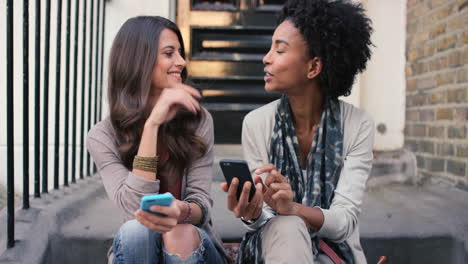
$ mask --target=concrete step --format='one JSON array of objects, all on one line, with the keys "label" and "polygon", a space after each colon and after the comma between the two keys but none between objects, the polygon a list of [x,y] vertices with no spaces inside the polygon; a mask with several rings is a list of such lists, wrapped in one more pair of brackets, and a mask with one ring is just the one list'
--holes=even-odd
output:
[{"label": "concrete step", "polygon": [[[434,187],[420,187],[397,185],[390,185],[367,192],[363,205],[362,213],[360,217],[361,237],[362,245],[366,253],[369,263],[376,263],[378,256],[385,255],[389,257],[391,263],[467,263],[468,253],[468,193],[452,189],[448,190]],[[47,256],[44,263],[55,263],[59,260],[63,263],[100,263],[105,260],[107,250],[111,244],[113,234],[122,223],[122,218],[111,202],[101,194],[82,212],[85,212],[66,224],[50,239]],[[214,182],[212,188],[212,193],[214,200],[213,222],[215,228],[225,242],[239,242],[246,229],[242,225],[226,208],[226,196],[219,188],[219,182]]]},{"label": "concrete step", "polygon": [[[387,255],[391,263],[468,263],[468,209],[468,193],[448,186],[432,185],[417,185],[394,183],[400,180],[379,181],[366,192],[360,217],[360,229],[362,245],[370,263],[375,263],[379,255]],[[17,246],[0,254],[0,263],[105,263],[106,253],[111,244],[113,235],[122,223],[123,218],[113,204],[107,197],[99,177],[89,178],[70,187],[55,191],[38,199],[32,199],[32,209],[18,211],[16,216]],[[223,178],[217,165],[220,158],[242,158],[240,145],[215,145],[216,155],[212,196],[214,201],[213,216],[214,226],[225,242],[239,242],[246,229],[226,208],[226,194],[220,190],[219,185]],[[378,166],[373,171],[371,179],[377,175],[394,175],[407,170],[409,165],[397,160],[406,153],[392,155],[394,161],[387,162],[384,154],[378,155],[382,164],[394,164]],[[6,230],[0,230],[0,249],[4,249]],[[0,214],[0,222],[4,223],[6,214],[4,209]]]},{"label": "concrete step", "polygon": [[381,152],[374,152],[374,159],[369,179],[367,185],[367,187],[371,189],[379,186],[393,183],[410,184],[416,184],[419,180],[417,170],[417,165],[416,156],[411,152],[402,148],[401,150]]}]

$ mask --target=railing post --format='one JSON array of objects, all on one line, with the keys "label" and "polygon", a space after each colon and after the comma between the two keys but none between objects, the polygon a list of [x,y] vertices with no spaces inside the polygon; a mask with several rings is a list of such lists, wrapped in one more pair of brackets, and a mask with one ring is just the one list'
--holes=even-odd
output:
[{"label": "railing post", "polygon": [[76,146],[77,148],[76,142],[76,138],[77,122],[76,118],[77,114],[77,84],[78,74],[77,70],[78,64],[78,37],[79,31],[78,33],[79,27],[79,0],[75,0],[75,25],[74,48],[74,64],[73,95],[72,118],[72,144],[71,167],[71,182],[74,183],[76,182]]},{"label": "railing post", "polygon": [[103,70],[104,66],[103,62],[104,54],[104,43],[105,25],[106,5],[106,0],[102,0],[103,2],[103,9],[102,14],[103,12],[102,21],[102,26],[101,45],[101,59],[100,78],[100,85],[99,98],[100,102],[99,107],[99,120],[102,120],[102,106],[103,102],[102,98],[103,84]]},{"label": "railing post", "polygon": [[[92,114],[91,116],[92,108],[92,83],[93,61],[93,43],[94,17],[93,18],[94,10],[94,1],[91,1],[90,12],[90,31],[89,50],[90,48],[89,55],[89,76],[88,83],[89,81],[88,88],[88,119],[86,132],[90,131],[91,124]],[[91,176],[90,167],[90,155],[86,150],[86,174],[87,176]]]},{"label": "railing post", "polygon": [[7,104],[7,174],[7,247],[9,248],[13,247],[15,243],[14,238],[14,125],[13,102],[14,98],[13,93],[14,88],[13,85],[13,51],[14,53],[13,44],[13,0],[7,0],[6,4],[7,14],[6,20],[7,30],[6,28],[7,33],[6,54],[7,58],[6,69],[6,84],[7,90],[6,94]]},{"label": "railing post", "polygon": [[36,0],[35,5],[36,9],[35,14],[36,18],[35,19],[35,103],[34,110],[35,114],[34,135],[34,197],[40,197],[40,70],[41,56],[40,52],[41,26],[41,0]]},{"label": "railing post", "polygon": [[98,103],[98,83],[99,63],[99,32],[100,12],[100,4],[101,0],[97,0],[97,10],[96,15],[97,13],[96,26],[96,43],[95,48],[96,52],[95,61],[95,80],[94,99],[95,97],[94,104],[94,113],[93,124],[97,123]]},{"label": "railing post", "polygon": [[23,176],[23,208],[28,210],[29,206],[29,0],[24,0],[23,3],[23,110]]},{"label": "railing post", "polygon": [[59,153],[60,137],[60,93],[61,67],[61,35],[62,5],[62,0],[57,0],[57,25],[56,48],[56,74],[55,113],[55,127],[54,150],[54,189],[59,189],[59,165],[60,157]]},{"label": "railing post", "polygon": [[68,173],[69,157],[68,153],[69,149],[69,101],[70,68],[70,38],[71,16],[71,0],[67,0],[67,13],[66,18],[67,16],[66,37],[66,46],[65,79],[65,111],[64,116],[65,120],[64,121],[65,125],[64,138],[64,167],[63,174],[64,186],[68,186]]},{"label": "railing post", "polygon": [[85,83],[86,73],[85,75],[86,65],[86,32],[87,4],[87,0],[84,0],[83,15],[83,42],[82,40],[83,45],[82,60],[81,62],[82,66],[82,89],[81,112],[81,126],[80,137],[81,141],[80,148],[80,169],[79,167],[80,178],[83,179],[84,157],[83,159],[84,151],[84,137],[85,123],[84,119],[85,113],[85,91],[86,87]]},{"label": "railing post", "polygon": [[[98,84],[99,62],[99,33],[100,11],[100,4],[101,0],[97,0],[96,23],[96,37],[95,54],[96,52],[95,59],[95,76],[94,81],[95,79],[94,90],[94,108],[93,124],[97,124],[98,103]],[[91,173],[94,175],[97,171],[95,163],[93,161],[93,168]],[[88,157],[90,156],[88,152]]]},{"label": "railing post", "polygon": [[44,67],[44,104],[43,108],[44,110],[43,117],[44,115],[43,126],[43,150],[42,177],[43,175],[42,184],[42,192],[47,194],[48,190],[48,119],[49,111],[48,107],[49,101],[49,67],[50,45],[50,4],[51,6],[50,0],[46,0],[45,26],[45,30]]}]

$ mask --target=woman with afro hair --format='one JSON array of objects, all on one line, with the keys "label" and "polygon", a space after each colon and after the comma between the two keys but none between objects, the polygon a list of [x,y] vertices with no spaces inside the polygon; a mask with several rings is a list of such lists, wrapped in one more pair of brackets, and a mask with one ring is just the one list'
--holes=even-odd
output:
[{"label": "woman with afro hair", "polygon": [[279,24],[274,32],[270,50],[263,59],[265,66],[265,89],[270,92],[276,91],[282,94],[281,98],[251,112],[244,119],[242,137],[244,156],[248,163],[256,186],[256,192],[252,200],[248,202],[250,183],[244,185],[241,196],[238,201],[235,194],[240,181],[234,179],[230,186],[223,182],[222,188],[228,195],[228,208],[245,223],[249,231],[242,240],[238,261],[239,263],[366,263],[366,259],[360,244],[359,229],[359,215],[367,179],[370,173],[373,157],[372,151],[374,134],[374,124],[370,117],[363,111],[337,98],[349,95],[356,75],[364,70],[371,55],[371,21],[367,18],[361,5],[346,0],[290,0],[284,5],[279,18]]}]

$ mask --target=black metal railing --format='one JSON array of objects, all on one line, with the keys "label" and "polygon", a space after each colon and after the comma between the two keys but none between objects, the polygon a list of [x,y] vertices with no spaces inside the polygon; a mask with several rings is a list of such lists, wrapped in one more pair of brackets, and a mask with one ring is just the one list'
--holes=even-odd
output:
[{"label": "black metal railing", "polygon": [[[69,186],[71,176],[71,183],[75,183],[77,172],[81,179],[94,173],[89,154],[84,152],[84,136],[94,123],[101,120],[104,38],[106,0],[83,0],[81,6],[79,0],[66,0],[66,12],[63,16],[63,0],[35,1],[35,9],[34,57],[29,55],[30,0],[23,0],[23,12],[22,59],[23,63],[22,76],[23,95],[22,131],[23,143],[22,150],[23,176],[22,207],[27,210],[30,206],[30,189],[29,182],[30,161],[29,156],[30,88],[34,90],[34,126],[33,161],[34,197],[40,198],[42,182],[42,193],[49,192],[49,127],[52,122],[54,128],[53,157],[53,189]],[[15,51],[20,45],[14,43],[13,33],[14,9],[18,5],[18,1],[6,0],[6,36],[0,39],[6,39],[6,100],[7,170],[7,248],[15,246],[14,207],[15,188],[14,147],[15,126],[14,105],[15,77],[22,74],[14,71],[15,55]],[[56,11],[55,36],[55,47],[51,47],[51,4],[55,4]],[[55,86],[50,86],[49,78],[54,72],[50,70],[50,52],[55,52]],[[49,95],[51,91],[55,92],[54,105],[54,120],[49,121]],[[34,84],[30,84],[29,62],[34,60]],[[66,23],[65,38],[65,49],[62,51],[62,23]],[[42,3],[45,3],[45,24],[43,29],[41,23],[41,13]],[[63,130],[63,155],[60,154],[62,130]],[[77,114],[80,109],[82,118],[79,123]],[[63,163],[62,182],[60,182],[61,165]],[[41,37],[44,32],[44,46],[41,45]],[[77,86],[81,75],[81,88]],[[78,71],[78,64],[82,65],[81,72]],[[71,45],[73,45],[73,56],[71,56]],[[81,105],[76,104],[81,97]],[[70,42],[73,33],[73,43]],[[62,76],[65,80],[62,86]],[[64,126],[61,130],[61,120]],[[77,161],[80,164],[77,171]],[[80,23],[82,28],[80,36]],[[74,16],[71,15],[74,8]],[[40,147],[42,143],[42,154]]]}]

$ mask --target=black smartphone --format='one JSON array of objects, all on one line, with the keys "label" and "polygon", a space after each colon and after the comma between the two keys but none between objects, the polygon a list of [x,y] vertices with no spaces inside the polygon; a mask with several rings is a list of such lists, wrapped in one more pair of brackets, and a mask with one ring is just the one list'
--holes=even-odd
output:
[{"label": "black smartphone", "polygon": [[242,160],[232,160],[224,159],[220,161],[220,166],[229,187],[232,180],[236,176],[239,180],[239,186],[237,192],[237,199],[239,200],[240,196],[242,192],[243,186],[247,181],[251,182],[251,187],[248,201],[250,202],[254,195],[256,190],[250,171],[246,162]]}]

